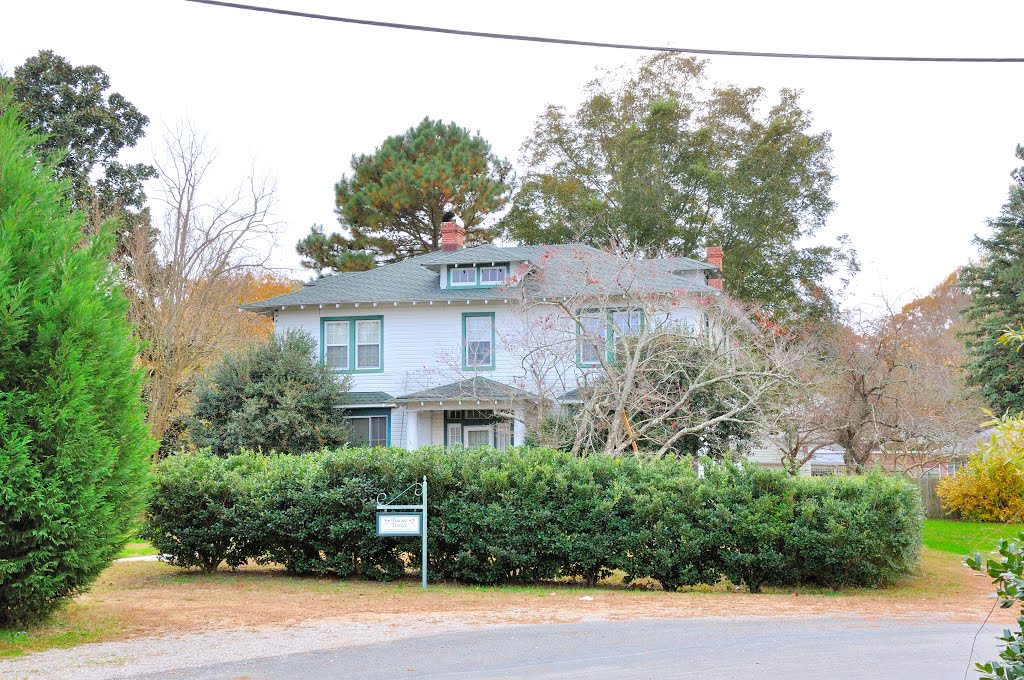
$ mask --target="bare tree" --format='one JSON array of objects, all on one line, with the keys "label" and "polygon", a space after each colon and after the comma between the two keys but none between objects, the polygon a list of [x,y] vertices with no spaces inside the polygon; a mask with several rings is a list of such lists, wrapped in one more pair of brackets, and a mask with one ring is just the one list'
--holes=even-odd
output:
[{"label": "bare tree", "polygon": [[148,422],[155,438],[163,439],[171,424],[187,405],[185,399],[200,371],[227,350],[246,344],[252,326],[237,309],[250,282],[246,274],[264,266],[279,225],[270,219],[274,190],[274,182],[251,173],[235,191],[222,197],[206,198],[203,185],[217,155],[207,147],[205,136],[186,123],[165,134],[167,160],[157,165],[159,190],[157,201],[164,209],[156,234],[144,228],[133,232],[129,246],[132,278],[128,285],[132,300],[131,317],[144,344],[141,360],[147,373]]},{"label": "bare tree", "polygon": [[538,410],[557,400],[574,402],[551,435],[557,444],[571,444],[573,452],[599,451],[613,456],[643,450],[659,457],[680,449],[706,448],[711,434],[718,436],[717,451],[741,445],[771,419],[783,386],[792,382],[793,352],[781,330],[725,299],[712,298],[687,285],[672,268],[680,266],[671,260],[629,260],[590,252],[567,258],[548,258],[542,267],[523,273],[518,302],[523,320],[509,348],[516,351],[534,389],[545,397]]},{"label": "bare tree", "polygon": [[831,368],[821,355],[819,345],[811,334],[807,334],[800,343],[803,351],[793,373],[793,381],[784,392],[776,421],[768,426],[768,441],[777,449],[784,469],[791,475],[796,476],[804,466],[812,460],[819,451],[835,443],[833,415],[830,401],[825,394],[825,387],[829,382]]},{"label": "bare tree", "polygon": [[836,367],[834,376],[824,390],[835,442],[845,449],[847,471],[860,473],[872,462],[888,469],[914,475],[923,474],[963,454],[962,448],[969,445],[982,415],[978,403],[964,384],[962,372],[962,352],[955,341],[956,300],[947,303],[953,307],[945,312],[923,311],[920,299],[898,310],[886,303],[881,314],[850,326],[836,327],[820,335],[831,339],[832,347],[829,357]]}]

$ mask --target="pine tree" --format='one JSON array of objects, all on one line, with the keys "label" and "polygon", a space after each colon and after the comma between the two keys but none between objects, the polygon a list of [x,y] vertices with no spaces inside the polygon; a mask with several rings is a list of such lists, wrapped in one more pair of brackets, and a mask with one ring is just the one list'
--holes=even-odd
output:
[{"label": "pine tree", "polygon": [[[978,388],[983,400],[995,412],[1024,412],[1024,354],[1010,350],[998,341],[1004,330],[1020,328],[1024,323],[1024,166],[1012,172],[1013,181],[1007,201],[998,217],[989,222],[993,234],[987,238],[976,237],[975,241],[980,247],[980,262],[964,269],[962,280],[965,290],[971,294],[971,300],[964,313],[967,324],[964,337],[969,356],[967,367],[969,384]],[[1015,153],[1024,162],[1024,146],[1019,145]]]},{"label": "pine tree", "polygon": [[18,121],[17,109],[0,85],[0,627],[38,620],[62,601],[86,588],[112,560],[125,541],[144,499],[148,457],[155,445],[147,433],[141,396],[141,375],[134,366],[137,348],[126,320],[127,302],[108,260],[115,242],[113,225],[107,224],[88,238],[83,237],[84,214],[70,210],[68,180],[54,180],[54,165],[34,157],[39,140]]},{"label": "pine tree", "polygon": [[484,223],[488,216],[504,207],[509,192],[510,164],[494,155],[488,142],[453,123],[445,123],[427,118],[402,134],[388,137],[374,153],[353,156],[351,163],[352,175],[342,177],[335,187],[338,220],[347,233],[324,235],[322,227],[316,227],[296,246],[305,266],[317,270],[360,271],[439,249],[443,214],[454,211],[464,223],[466,245],[476,245],[493,240],[495,233]]}]

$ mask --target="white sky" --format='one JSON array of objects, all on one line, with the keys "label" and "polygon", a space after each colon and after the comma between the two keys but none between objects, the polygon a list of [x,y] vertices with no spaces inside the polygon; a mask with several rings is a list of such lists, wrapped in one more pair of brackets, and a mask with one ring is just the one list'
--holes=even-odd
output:
[{"label": "white sky", "polygon": [[[488,138],[497,153],[514,160],[536,117],[549,102],[574,106],[596,66],[616,66],[640,57],[642,53],[441,36],[253,13],[170,0],[4,1],[0,16],[0,63],[8,72],[41,49],[52,49],[76,64],[97,64],[111,76],[113,86],[152,119],[149,134],[131,160],[152,160],[163,127],[188,116],[220,150],[217,192],[246,174],[251,159],[278,179],[277,215],[286,225],[273,255],[276,266],[298,268],[294,244],[315,222],[334,230],[333,185],[347,169],[351,154],[372,151],[386,136],[404,131],[426,116],[454,121]],[[833,132],[836,209],[820,239],[849,232],[863,269],[848,289],[847,304],[868,303],[881,293],[904,302],[932,287],[977,252],[970,242],[1005,201],[1015,144],[1024,141],[1024,65],[894,64],[715,57],[708,70],[712,81],[803,89],[803,105],[814,113],[817,128]],[[1024,23],[1024,2],[863,1],[842,3],[720,0],[716,2],[535,2],[395,1],[380,5],[329,0],[267,0],[261,4],[318,13],[478,30],[645,44],[766,51],[1024,57],[1018,31]]]}]

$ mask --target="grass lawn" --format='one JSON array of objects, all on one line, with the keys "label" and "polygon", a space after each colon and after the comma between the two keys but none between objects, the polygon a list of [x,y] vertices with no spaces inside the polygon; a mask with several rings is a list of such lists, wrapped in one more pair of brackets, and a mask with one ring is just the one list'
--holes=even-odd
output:
[{"label": "grass lawn", "polygon": [[127,543],[124,548],[120,551],[116,557],[117,559],[129,557],[152,555],[158,554],[156,550],[149,542],[139,541],[133,541]]},{"label": "grass lawn", "polygon": [[295,578],[276,567],[247,565],[234,572],[226,570],[210,575],[184,571],[155,561],[116,562],[102,574],[91,590],[69,602],[45,623],[25,631],[0,631],[0,660],[46,649],[144,636],[186,634],[209,629],[269,625],[286,626],[310,620],[340,618],[351,621],[392,621],[396,613],[424,618],[455,618],[473,623],[530,623],[579,621],[585,616],[612,619],[719,616],[818,616],[859,615],[872,618],[931,615],[946,616],[956,620],[981,621],[991,607],[989,579],[977,578],[951,553],[925,547],[919,573],[894,587],[882,589],[852,589],[836,592],[815,588],[773,588],[760,595],[738,592],[726,583],[675,593],[626,589],[612,577],[595,589],[562,582],[506,587],[479,587],[437,583],[422,591],[416,577],[389,583],[323,578]]},{"label": "grass lawn", "polygon": [[984,553],[995,549],[999,539],[1016,537],[1024,529],[1024,525],[1018,524],[1003,525],[996,523],[986,523],[949,520],[929,519],[925,521],[923,532],[923,542],[925,547],[938,551],[962,556],[979,552]]}]

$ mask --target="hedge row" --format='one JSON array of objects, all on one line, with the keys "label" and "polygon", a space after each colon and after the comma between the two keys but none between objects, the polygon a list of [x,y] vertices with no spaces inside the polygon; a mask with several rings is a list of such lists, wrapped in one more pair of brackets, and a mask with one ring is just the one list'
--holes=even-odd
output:
[{"label": "hedge row", "polygon": [[716,583],[723,577],[757,592],[765,585],[816,584],[832,588],[887,585],[910,573],[918,561],[923,513],[918,488],[898,478],[874,474],[859,478],[794,478],[752,465],[708,464],[701,478],[687,461],[573,456],[543,449],[449,451],[433,448],[410,452],[393,449],[345,449],[301,456],[245,454],[221,458],[202,453],[176,455],[162,462],[143,534],[176,565],[214,570],[224,560],[233,567],[250,560],[283,564],[291,573],[391,580],[403,574],[406,563],[419,564],[419,538],[382,539],[375,536],[374,516],[377,493],[398,491],[426,475],[429,482],[429,566],[432,577],[481,584],[577,577],[592,584],[615,569],[625,573],[627,581],[650,576],[670,591],[684,585]]}]

